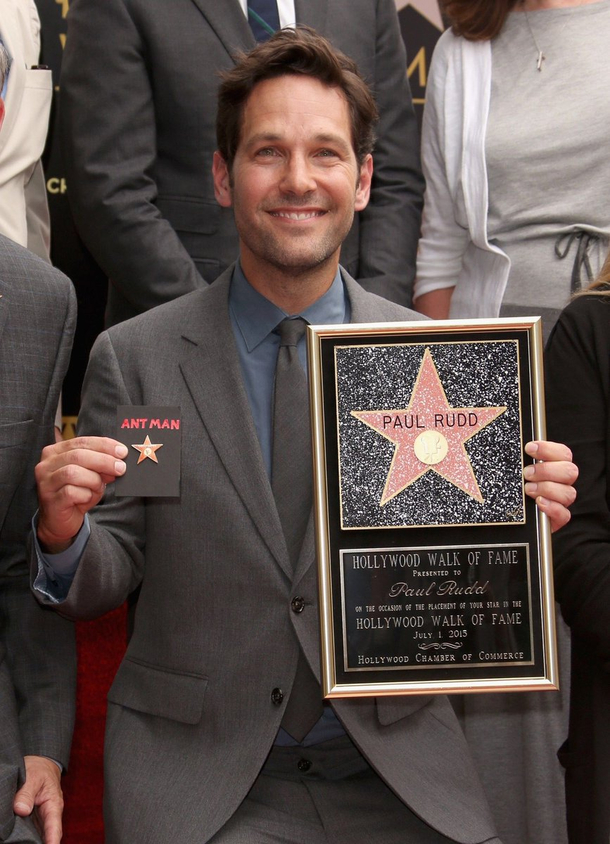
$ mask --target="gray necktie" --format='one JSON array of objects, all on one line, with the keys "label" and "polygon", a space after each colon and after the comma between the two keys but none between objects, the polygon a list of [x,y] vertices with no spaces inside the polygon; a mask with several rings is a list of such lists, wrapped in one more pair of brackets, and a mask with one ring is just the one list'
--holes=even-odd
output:
[{"label": "gray necktie", "polygon": [[304,335],[307,323],[301,318],[286,318],[277,327],[280,338],[275,377],[273,418],[272,487],[291,562],[295,569],[312,505],[312,467],[307,378],[299,360],[297,343]]},{"label": "gray necktie", "polygon": [[[298,560],[312,504],[312,468],[307,379],[298,356],[297,343],[304,334],[307,323],[301,318],[286,318],[277,327],[280,339],[276,369],[274,396],[272,466],[272,487],[294,572]],[[322,715],[322,699],[320,687],[301,650],[295,679],[282,722],[283,727],[296,741],[301,741]]]}]

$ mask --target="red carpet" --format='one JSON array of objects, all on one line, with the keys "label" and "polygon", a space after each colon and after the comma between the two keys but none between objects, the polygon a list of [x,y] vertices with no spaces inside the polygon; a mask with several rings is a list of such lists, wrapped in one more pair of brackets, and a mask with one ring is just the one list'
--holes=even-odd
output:
[{"label": "red carpet", "polygon": [[65,803],[63,844],[104,844],[102,812],[103,773],[103,739],[106,710],[106,695],[125,650],[126,638],[126,607],[124,606],[96,621],[78,623],[76,627],[79,663],[78,678],[76,723],[69,772],[63,777],[63,784]]}]

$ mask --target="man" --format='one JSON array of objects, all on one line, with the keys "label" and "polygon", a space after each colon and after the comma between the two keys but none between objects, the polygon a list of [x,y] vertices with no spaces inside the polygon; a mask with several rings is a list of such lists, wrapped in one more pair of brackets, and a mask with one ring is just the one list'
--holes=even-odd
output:
[{"label": "man", "polygon": [[0,132],[0,233],[49,261],[49,217],[44,176],[40,159],[45,145],[52,97],[51,70],[38,66],[40,47],[40,23],[34,0],[0,0],[0,38],[9,56],[9,71],[5,77],[0,95],[5,100],[7,115]]},{"label": "man", "polygon": [[[446,697],[338,700],[323,710],[319,685],[319,636],[313,528],[310,516],[302,542],[294,544],[294,525],[283,521],[287,504],[299,504],[307,484],[295,436],[291,453],[278,463],[276,439],[283,440],[283,424],[271,435],[274,362],[278,357],[276,407],[285,403],[288,388],[305,377],[292,353],[289,380],[276,327],[284,336],[286,314],[316,323],[369,322],[415,318],[415,314],[366,292],[339,268],[339,251],[355,212],[366,207],[372,179],[371,145],[375,105],[352,62],[311,31],[285,30],[254,50],[226,75],[219,94],[218,141],[213,170],[216,199],[234,212],[240,240],[240,261],[213,285],[111,329],[98,340],[86,379],[80,438],[44,450],[38,473],[40,507],[35,575],[39,599],[72,617],[91,618],[121,603],[133,588],[142,586],[129,648],[111,689],[106,746],[106,833],[109,844],[309,842],[414,842],[423,843],[497,841],[462,735]],[[116,496],[111,482],[125,471],[126,446],[107,436],[115,427],[117,405],[179,405],[182,441],[180,497],[147,499]],[[540,442],[537,456],[560,461],[537,464],[531,481],[556,525],[566,520],[574,470],[566,448]],[[287,467],[293,488],[283,497],[275,485]],[[290,422],[307,413],[306,399],[291,407]]]},{"label": "man", "polygon": [[[257,39],[248,23],[261,0],[185,0],[72,0],[68,20],[68,35],[62,63],[61,92],[62,143],[72,209],[79,234],[110,280],[106,319],[111,325],[214,281],[234,260],[239,245],[231,211],[216,205],[210,169],[215,143],[217,72],[232,67],[234,54],[252,49]],[[393,0],[282,0],[270,0],[272,27],[309,24],[353,58],[375,90],[380,114],[371,201],[358,216],[342,250],[342,264],[366,288],[401,304],[410,304],[423,189],[419,165],[419,137],[406,76],[406,59]]]},{"label": "man", "polygon": [[[30,521],[36,506],[34,468],[40,448],[54,440],[53,420],[63,379],[68,363],[76,317],[75,297],[69,279],[15,243],[0,234],[0,371],[2,375],[0,414],[0,724],[0,841],[21,844],[40,842],[33,820],[44,830],[46,844],[59,844],[61,833],[62,794],[59,774],[68,761],[74,714],[76,655],[72,623],[41,609],[33,599],[29,589],[26,544]],[[4,45],[0,43],[0,91],[9,66],[9,56]],[[4,101],[0,96],[0,138],[3,138]]]}]

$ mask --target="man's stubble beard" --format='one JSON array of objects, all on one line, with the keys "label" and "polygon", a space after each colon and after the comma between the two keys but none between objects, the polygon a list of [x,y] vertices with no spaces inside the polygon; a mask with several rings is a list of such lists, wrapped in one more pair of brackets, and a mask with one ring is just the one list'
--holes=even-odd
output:
[{"label": "man's stubble beard", "polygon": [[[354,219],[354,212],[338,230],[331,229],[321,236],[308,237],[304,235],[300,238],[282,238],[272,231],[258,230],[253,234],[250,228],[238,232],[242,241],[254,255],[278,271],[287,273],[294,277],[306,275],[331,263],[337,251],[341,246],[350,230]],[[296,245],[295,249],[290,247]]]}]

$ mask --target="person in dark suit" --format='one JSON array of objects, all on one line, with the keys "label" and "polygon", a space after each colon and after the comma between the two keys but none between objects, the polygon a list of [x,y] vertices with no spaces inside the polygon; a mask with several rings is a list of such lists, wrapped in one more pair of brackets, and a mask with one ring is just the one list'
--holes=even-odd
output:
[{"label": "person in dark suit", "polygon": [[[60,109],[64,158],[74,219],[81,237],[109,279],[107,324],[113,324],[214,281],[236,258],[238,243],[232,213],[215,202],[211,168],[215,142],[217,71],[231,68],[236,52],[252,49],[256,42],[246,16],[246,0],[155,0],[72,0],[68,18],[68,33],[62,64]],[[303,23],[314,27],[353,59],[374,89],[380,113],[370,204],[357,217],[342,249],[342,265],[367,289],[403,305],[410,305],[423,190],[419,164],[419,137],[406,75],[406,59],[393,0],[289,0],[280,4],[279,24]]]},{"label": "person in dark suit", "polygon": [[[211,285],[110,329],[97,340],[86,379],[78,439],[46,448],[38,468],[40,511],[32,573],[39,600],[71,617],[92,618],[119,604],[141,584],[133,635],[110,692],[106,747],[105,818],[108,844],[203,844],[266,844],[274,840],[304,844],[496,842],[494,828],[462,734],[451,706],[443,695],[339,700],[322,707],[314,534],[310,494],[311,466],[303,458],[304,439],[294,436],[282,461],[276,452],[283,424],[272,434],[272,395],[275,358],[278,407],[305,378],[299,363],[305,341],[294,338],[290,378],[280,366],[286,322],[373,322],[423,318],[362,289],[339,264],[339,252],[355,213],[367,206],[373,174],[371,154],[375,104],[353,63],[312,31],[287,29],[254,50],[226,75],[220,91],[214,181],[218,203],[234,212],[240,240],[239,262]],[[116,406],[154,404],[181,407],[182,450],[179,498],[118,497],[111,482],[125,471],[126,446],[108,436],[116,424]],[[533,482],[543,507],[557,526],[567,519],[574,470],[566,447],[539,442]],[[308,417],[306,395],[290,407],[290,424]],[[289,491],[279,495],[278,481],[288,477]],[[296,506],[294,518],[286,519],[286,503]]]},{"label": "person in dark suit", "polygon": [[579,466],[578,495],[570,525],[554,538],[555,594],[572,634],[572,651],[569,731],[567,740],[558,755],[566,770],[566,797],[569,843],[574,844],[606,844],[610,839],[610,676],[610,498],[609,490],[610,442],[610,259],[607,259],[599,278],[585,293],[574,298],[561,315],[550,337],[546,352],[548,427],[551,432],[564,438],[573,450]]},{"label": "person in dark suit", "polygon": [[54,441],[54,415],[71,348],[76,316],[75,297],[69,280],[38,257],[0,235],[0,371],[2,375],[0,414],[0,723],[0,840],[14,844],[40,841],[29,816],[34,808],[48,844],[60,844],[62,801],[60,782],[60,766],[67,767],[74,719],[76,659],[73,624],[41,608],[32,597],[29,587],[26,546],[30,520],[36,508],[34,469],[41,447]]},{"label": "person in dark suit", "polygon": [[[46,844],[59,844],[61,832],[62,798],[60,783],[61,766],[67,766],[74,718],[76,658],[73,623],[41,609],[30,594],[26,547],[31,518],[36,508],[34,469],[41,447],[54,441],[54,416],[71,349],[76,316],[76,298],[69,280],[38,257],[0,234],[0,715],[0,841],[21,844],[40,842],[33,819],[44,832]],[[4,45],[0,42],[0,93],[9,63]],[[0,128],[3,122],[5,105],[0,95]]]}]

